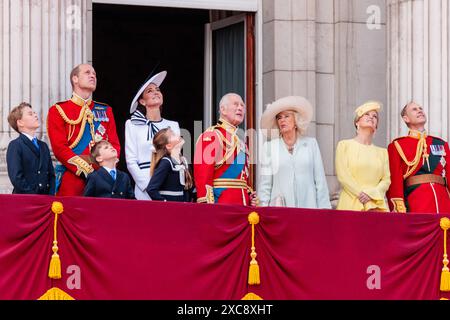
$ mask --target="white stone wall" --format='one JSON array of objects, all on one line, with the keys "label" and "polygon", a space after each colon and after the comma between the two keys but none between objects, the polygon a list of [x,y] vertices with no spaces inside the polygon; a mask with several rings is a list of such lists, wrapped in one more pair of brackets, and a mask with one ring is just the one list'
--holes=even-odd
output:
[{"label": "white stone wall", "polygon": [[48,142],[46,136],[46,119],[49,106],[56,102],[67,99],[71,93],[71,88],[69,76],[72,67],[87,60],[87,7],[90,0],[0,0],[0,106],[1,110],[0,131],[0,193],[9,193],[11,188],[6,172],[5,152],[9,141],[18,135],[8,126],[7,117],[11,109],[23,101],[29,102],[37,112],[41,120],[41,126],[38,132],[40,138]]},{"label": "white stone wall", "polygon": [[[315,115],[308,134],[317,138],[320,146],[332,198],[336,200],[339,190],[339,185],[335,177],[334,158],[335,146],[339,140],[353,137],[355,133],[353,125],[353,111],[357,106],[370,99],[378,100],[386,106],[387,99],[386,34],[386,0],[263,0],[264,29],[263,45],[263,74],[264,105],[286,95],[304,95],[315,107]],[[385,147],[387,140],[386,127],[387,112],[381,114],[381,120],[375,143]]]},{"label": "white stone wall", "polygon": [[[406,129],[399,116],[399,109],[408,101],[413,99],[424,106],[429,118],[427,130],[448,140],[450,136],[449,99],[450,5],[448,0],[263,0],[262,58],[263,62],[263,105],[285,95],[303,95],[315,105],[315,115],[308,134],[318,139],[330,188],[335,197],[339,187],[335,178],[334,161],[335,146],[339,140],[352,137],[355,133],[352,125],[353,109],[366,100],[375,98],[385,105],[375,143],[384,147],[392,139],[405,133]],[[54,102],[65,99],[70,95],[69,71],[73,66],[84,61],[91,61],[91,34],[92,0],[0,0],[0,194],[9,191],[10,187],[6,174],[5,152],[8,142],[16,136],[7,123],[7,116],[11,108],[22,101],[30,101],[42,120],[39,136],[46,140],[45,124],[48,108]]]},{"label": "white stone wall", "polygon": [[389,102],[391,107],[388,125],[389,139],[405,134],[407,130],[399,114],[402,107],[409,101],[413,100],[422,105],[428,117],[427,129],[431,134],[440,136],[447,140],[450,138],[449,115],[450,85],[449,80],[450,66],[449,61],[450,5],[448,0],[389,0],[388,7],[389,31],[388,35],[389,81]]}]

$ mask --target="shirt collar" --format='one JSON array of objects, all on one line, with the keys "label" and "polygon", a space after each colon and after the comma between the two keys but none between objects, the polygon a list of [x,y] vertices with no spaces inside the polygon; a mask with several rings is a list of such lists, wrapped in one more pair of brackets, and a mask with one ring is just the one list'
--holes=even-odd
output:
[{"label": "shirt collar", "polygon": [[23,133],[22,134],[26,136],[30,141],[34,141],[32,140],[36,137],[30,135],[26,133],[21,132]]},{"label": "shirt collar", "polygon": [[419,140],[422,138],[426,138],[427,137],[427,133],[425,129],[423,132],[421,132],[417,130],[410,130],[409,129],[408,136]]},{"label": "shirt collar", "polygon": [[105,166],[102,167],[105,169],[110,175],[110,173],[112,170],[116,171],[116,174],[117,172],[116,168],[109,168]]},{"label": "shirt collar", "polygon": [[77,105],[81,107],[83,107],[85,105],[90,105],[92,101],[92,97],[87,98],[89,99],[84,99],[78,95],[74,92],[72,94],[71,101],[75,103]]}]

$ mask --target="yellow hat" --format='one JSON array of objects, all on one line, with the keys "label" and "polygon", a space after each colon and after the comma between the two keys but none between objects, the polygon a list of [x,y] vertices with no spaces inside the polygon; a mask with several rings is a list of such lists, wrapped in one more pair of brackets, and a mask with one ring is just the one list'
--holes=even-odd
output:
[{"label": "yellow hat", "polygon": [[380,112],[382,108],[382,104],[380,102],[374,101],[369,101],[358,107],[355,111],[354,123],[356,124],[357,121],[366,113],[370,111],[375,111],[378,113]]}]

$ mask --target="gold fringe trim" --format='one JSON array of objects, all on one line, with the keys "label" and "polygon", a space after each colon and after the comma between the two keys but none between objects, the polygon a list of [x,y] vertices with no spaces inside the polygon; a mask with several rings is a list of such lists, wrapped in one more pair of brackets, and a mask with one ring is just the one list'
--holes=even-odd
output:
[{"label": "gold fringe trim", "polygon": [[259,296],[255,294],[250,292],[251,293],[246,294],[241,300],[262,300],[264,299]]},{"label": "gold fringe trim", "polygon": [[68,294],[62,290],[58,288],[54,287],[54,288],[49,289],[45,294],[41,296],[38,300],[76,300]]},{"label": "gold fringe trim", "polygon": [[450,291],[450,271],[448,267],[449,262],[447,252],[447,231],[450,227],[450,219],[446,218],[442,218],[441,220],[440,218],[440,227],[443,229],[444,233],[444,244],[443,265],[442,271],[441,273],[440,290],[446,292]]},{"label": "gold fringe trim", "polygon": [[70,125],[68,136],[69,141],[72,137],[75,130],[75,126],[81,123],[80,130],[77,137],[73,143],[69,146],[70,150],[76,147],[80,141],[84,133],[86,123],[88,123],[90,127],[90,133],[93,141],[95,141],[94,122],[94,116],[92,112],[87,104],[82,107],[80,111],[78,119],[74,120],[70,120],[65,113],[62,108],[62,107],[57,104],[55,106],[60,115],[66,123]]},{"label": "gold fringe trim", "polygon": [[55,214],[54,223],[54,239],[52,248],[53,254],[50,262],[48,274],[49,278],[54,279],[61,279],[61,262],[58,253],[59,247],[58,249],[57,232],[57,227],[58,215],[62,213],[64,210],[62,203],[56,201],[52,203],[51,211]]},{"label": "gold fringe trim", "polygon": [[427,148],[426,137],[425,135],[421,135],[417,145],[415,157],[412,161],[408,161],[400,145],[397,141],[394,141],[394,144],[400,156],[405,163],[408,167],[407,171],[403,176],[404,179],[408,178],[416,169],[418,166],[420,162],[420,158],[422,157],[424,162],[426,161],[429,168],[429,164],[428,160],[429,156],[427,152]]},{"label": "gold fringe trim", "polygon": [[251,253],[250,255],[252,259],[250,263],[249,270],[248,284],[251,285],[259,285],[260,283],[260,272],[258,263],[256,259],[257,255],[255,245],[255,225],[259,223],[259,217],[258,213],[254,212],[253,212],[249,214],[248,219],[249,222],[252,226],[252,242]]}]

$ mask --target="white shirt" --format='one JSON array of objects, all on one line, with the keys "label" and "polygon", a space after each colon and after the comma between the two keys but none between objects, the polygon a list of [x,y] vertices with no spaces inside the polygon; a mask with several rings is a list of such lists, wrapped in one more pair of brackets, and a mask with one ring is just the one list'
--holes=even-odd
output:
[{"label": "white shirt", "polygon": [[30,141],[34,141],[32,140],[36,137],[34,136],[32,136],[26,133],[22,132],[22,134],[26,136]]},{"label": "white shirt", "polygon": [[111,172],[113,169],[116,173],[117,175],[117,171],[116,168],[109,168],[105,166],[102,167],[110,174],[111,174]]}]

